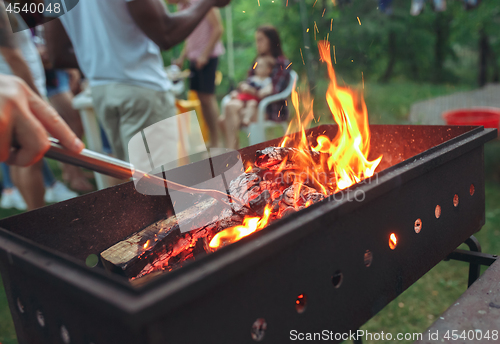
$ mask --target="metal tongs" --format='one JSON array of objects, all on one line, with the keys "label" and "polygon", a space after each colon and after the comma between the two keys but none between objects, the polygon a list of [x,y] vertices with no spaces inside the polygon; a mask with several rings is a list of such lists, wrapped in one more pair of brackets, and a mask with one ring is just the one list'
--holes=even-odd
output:
[{"label": "metal tongs", "polygon": [[81,153],[74,153],[64,148],[56,138],[49,138],[51,145],[50,149],[45,154],[45,156],[52,159],[78,166],[119,179],[141,178],[155,185],[181,192],[192,194],[204,194],[228,205],[232,201],[244,206],[244,203],[238,199],[220,191],[208,189],[199,189],[190,187],[135,169],[133,165],[127,162],[102,154],[84,148]]}]

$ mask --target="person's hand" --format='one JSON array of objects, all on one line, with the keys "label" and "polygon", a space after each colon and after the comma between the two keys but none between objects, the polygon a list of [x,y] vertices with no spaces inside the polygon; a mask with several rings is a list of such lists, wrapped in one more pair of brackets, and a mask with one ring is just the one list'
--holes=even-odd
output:
[{"label": "person's hand", "polygon": [[249,93],[251,90],[251,86],[246,83],[244,83],[240,85],[240,89],[242,93]]},{"label": "person's hand", "polygon": [[198,57],[196,61],[196,69],[200,70],[204,68],[207,64],[209,60],[208,58],[202,55],[203,56]]},{"label": "person's hand", "polygon": [[0,75],[0,160],[12,165],[27,166],[41,159],[50,146],[46,130],[53,136],[58,139],[64,147],[78,154],[84,148],[84,144],[77,137],[54,109],[39,97],[19,78],[11,76]]},{"label": "person's hand", "polygon": [[176,59],[171,63],[175,65],[177,65],[181,70],[184,63],[184,58],[180,57]]}]

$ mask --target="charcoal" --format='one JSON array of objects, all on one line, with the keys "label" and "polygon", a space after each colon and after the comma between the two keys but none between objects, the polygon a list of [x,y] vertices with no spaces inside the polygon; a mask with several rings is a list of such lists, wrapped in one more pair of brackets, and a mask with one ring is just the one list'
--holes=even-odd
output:
[{"label": "charcoal", "polygon": [[303,156],[307,153],[317,164],[320,160],[320,153],[315,151],[305,151],[290,147],[268,147],[264,149],[256,151],[256,158],[255,165],[260,168],[264,168],[271,169],[275,166],[277,166],[285,160],[287,164],[288,162],[287,168],[299,167],[295,165],[295,164],[301,155]]},{"label": "charcoal", "polygon": [[270,191],[266,189],[267,190],[262,191],[258,197],[250,201],[249,204],[250,208],[256,212],[259,216],[262,216],[264,212],[265,207],[272,202]]}]

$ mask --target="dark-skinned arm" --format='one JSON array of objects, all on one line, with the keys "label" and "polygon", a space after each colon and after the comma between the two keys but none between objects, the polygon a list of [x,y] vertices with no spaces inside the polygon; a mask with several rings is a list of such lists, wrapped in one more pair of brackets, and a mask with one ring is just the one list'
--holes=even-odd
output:
[{"label": "dark-skinned arm", "polygon": [[73,48],[72,44],[60,20],[58,19],[52,19],[52,20],[44,24],[47,49],[49,60],[53,67],[62,69],[69,68],[79,68],[79,66]]},{"label": "dark-skinned arm", "polygon": [[163,50],[168,50],[186,39],[212,7],[221,7],[228,4],[230,0],[202,0],[185,10],[174,13],[169,13],[166,7],[161,0],[134,0],[127,3],[128,8],[131,15],[138,27],[154,42]]}]

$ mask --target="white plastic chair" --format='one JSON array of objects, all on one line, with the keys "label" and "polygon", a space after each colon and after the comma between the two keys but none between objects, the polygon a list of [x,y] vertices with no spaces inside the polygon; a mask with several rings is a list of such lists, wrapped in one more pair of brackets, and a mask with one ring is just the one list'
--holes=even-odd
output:
[{"label": "white plastic chair", "polygon": [[[274,102],[287,99],[291,95],[294,85],[298,80],[298,74],[292,70],[290,72],[290,81],[286,88],[281,92],[264,98],[259,102],[257,120],[258,121],[250,123],[247,127],[243,127],[242,130],[249,135],[249,144],[252,145],[266,141],[265,134],[266,128],[273,127],[278,125],[282,126],[285,133],[289,123],[286,121],[278,122],[267,119],[266,109],[268,105]],[[221,100],[221,109],[224,109],[225,105],[231,100],[231,96],[228,94]]]},{"label": "white plastic chair", "polygon": [[[90,88],[87,88],[86,90],[73,98],[72,107],[79,111],[87,141],[87,145],[90,150],[103,153],[103,147],[100,130],[95,112],[94,113],[92,98]],[[95,172],[94,175],[96,181],[97,187],[100,190],[114,185],[113,180],[111,177]]]}]

